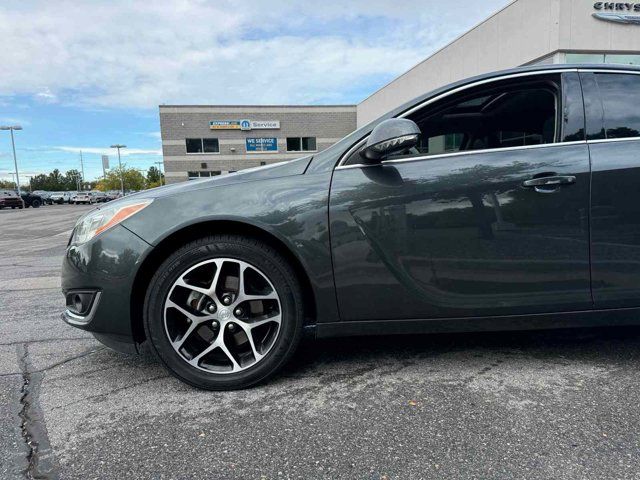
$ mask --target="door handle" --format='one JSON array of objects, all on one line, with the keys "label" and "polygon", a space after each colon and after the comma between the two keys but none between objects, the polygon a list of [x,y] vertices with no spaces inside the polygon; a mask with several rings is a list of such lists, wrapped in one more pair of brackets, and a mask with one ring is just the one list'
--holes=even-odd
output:
[{"label": "door handle", "polygon": [[570,185],[576,183],[576,177],[571,175],[565,176],[560,176],[554,175],[552,176],[539,177],[526,180],[522,183],[522,186],[528,188],[534,188],[536,192],[545,193],[551,193],[557,190],[558,187],[564,185]]}]

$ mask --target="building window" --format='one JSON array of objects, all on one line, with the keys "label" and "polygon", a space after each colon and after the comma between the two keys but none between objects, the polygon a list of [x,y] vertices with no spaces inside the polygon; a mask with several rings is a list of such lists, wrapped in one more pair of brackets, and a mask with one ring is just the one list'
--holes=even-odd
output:
[{"label": "building window", "polygon": [[581,53],[567,53],[565,57],[567,63],[604,64],[640,65],[640,54],[630,54],[626,55],[618,54],[603,54]]},{"label": "building window", "polygon": [[287,137],[287,151],[291,152],[302,151],[316,151],[316,137]]},{"label": "building window", "polygon": [[188,178],[189,180],[193,180],[201,178],[204,178],[221,175],[221,171],[189,171],[188,174]]},{"label": "building window", "polygon": [[266,162],[262,161],[260,162],[260,166],[265,166],[266,164]]},{"label": "building window", "polygon": [[190,154],[195,153],[219,153],[219,142],[217,138],[186,138],[186,153]]},{"label": "building window", "polygon": [[207,163],[206,162],[202,162],[201,164],[201,168],[204,169],[208,168],[207,167]]},{"label": "building window", "polygon": [[188,138],[186,140],[186,152],[189,153],[201,153],[203,152],[202,147],[202,139],[198,139]]},{"label": "building window", "polygon": [[203,141],[203,149],[204,153],[219,153],[219,142],[217,138],[204,138]]}]

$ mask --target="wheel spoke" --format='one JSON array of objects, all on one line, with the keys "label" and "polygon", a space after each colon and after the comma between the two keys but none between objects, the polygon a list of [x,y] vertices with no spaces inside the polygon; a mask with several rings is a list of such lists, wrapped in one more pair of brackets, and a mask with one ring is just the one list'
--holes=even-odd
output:
[{"label": "wheel spoke", "polygon": [[209,353],[219,346],[219,340],[216,340],[195,357],[188,362],[197,367],[200,360],[202,358]]},{"label": "wheel spoke", "polygon": [[260,360],[263,356],[257,349],[255,345],[252,333],[252,329],[249,325],[244,322],[237,322],[238,324],[243,330],[248,339],[256,362]]},{"label": "wheel spoke", "polygon": [[208,291],[208,295],[212,298],[216,298],[216,292],[217,284],[219,280],[223,262],[213,261],[216,266],[216,270],[211,284]]},{"label": "wheel spoke", "polygon": [[184,279],[180,278],[176,283],[176,285],[200,293],[204,295],[209,295],[209,291],[208,289],[196,286],[186,283]]},{"label": "wheel spoke", "polygon": [[167,299],[165,306],[165,311],[169,308],[173,308],[177,310],[185,316],[192,322],[198,323],[202,323],[203,321],[215,319],[217,315],[213,314],[201,315],[196,315],[190,312],[181,306],[169,299]]},{"label": "wheel spoke", "polygon": [[241,368],[240,366],[237,362],[229,350],[224,342],[224,336],[221,332],[219,343],[218,341],[218,346],[225,354],[232,363],[233,367],[232,368],[232,372],[235,372],[242,369]]},{"label": "wheel spoke", "polygon": [[245,292],[244,289],[244,274],[246,270],[246,265],[242,264],[239,265],[240,270],[239,275],[238,294],[238,298],[243,297]]},{"label": "wheel spoke", "polygon": [[241,322],[246,325],[252,330],[263,325],[271,322],[276,323],[280,326],[281,320],[281,315],[279,314],[262,320],[261,320],[253,322]]},{"label": "wheel spoke", "polygon": [[187,339],[193,332],[197,327],[199,324],[199,322],[192,321],[186,332],[184,334],[181,339],[175,342],[172,342],[174,347],[176,350],[180,350],[183,344]]},{"label": "wheel spoke", "polygon": [[277,294],[275,292],[271,292],[271,293],[263,295],[244,295],[242,301],[259,300],[277,300],[278,298]]}]

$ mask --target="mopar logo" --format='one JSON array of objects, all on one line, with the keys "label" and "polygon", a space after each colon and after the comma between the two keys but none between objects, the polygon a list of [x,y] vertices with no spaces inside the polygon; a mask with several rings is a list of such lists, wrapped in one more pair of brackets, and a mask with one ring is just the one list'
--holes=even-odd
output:
[{"label": "mopar logo", "polygon": [[596,2],[593,8],[599,12],[591,14],[597,19],[616,23],[640,25],[640,3],[628,3],[606,2]]}]

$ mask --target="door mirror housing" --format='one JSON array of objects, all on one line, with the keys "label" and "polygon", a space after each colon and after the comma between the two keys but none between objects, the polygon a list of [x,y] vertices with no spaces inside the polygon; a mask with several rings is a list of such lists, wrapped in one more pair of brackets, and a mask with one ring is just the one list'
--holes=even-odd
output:
[{"label": "door mirror housing", "polygon": [[383,121],[376,126],[368,137],[365,148],[360,153],[362,157],[371,162],[380,161],[389,155],[396,154],[416,146],[420,135],[420,130],[417,124],[411,120],[400,118],[391,118]]}]

